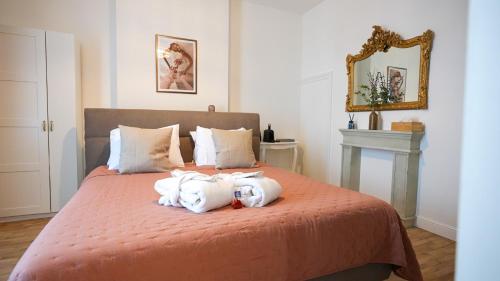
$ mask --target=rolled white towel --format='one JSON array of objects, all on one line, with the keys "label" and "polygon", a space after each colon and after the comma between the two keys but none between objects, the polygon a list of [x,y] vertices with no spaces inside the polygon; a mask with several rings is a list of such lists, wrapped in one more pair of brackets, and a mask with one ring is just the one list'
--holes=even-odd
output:
[{"label": "rolled white towel", "polygon": [[263,171],[245,173],[239,172],[228,174],[221,173],[211,176],[193,171],[187,171],[175,170],[171,172],[172,177],[159,180],[155,183],[154,188],[161,196],[159,200],[159,204],[167,206],[184,207],[194,212],[199,213],[229,205],[234,197],[234,191],[240,191],[241,195],[241,201],[245,207],[263,207],[278,198],[282,192],[282,188],[276,180],[269,178],[263,176]]},{"label": "rolled white towel", "polygon": [[212,182],[208,182],[197,180],[192,180],[183,184],[180,194],[180,202],[182,206],[196,213],[201,213],[226,206],[230,204],[233,198],[233,184],[219,180]]},{"label": "rolled white towel", "polygon": [[275,200],[280,196],[282,192],[282,188],[280,184],[275,180],[267,177],[258,176],[256,177],[240,178],[234,179],[235,190],[239,190],[241,194],[241,201],[245,207],[262,207],[270,203]]},{"label": "rolled white towel", "polygon": [[233,184],[230,182],[226,182],[217,177],[217,175],[211,176],[192,171],[184,171],[176,170],[171,173],[172,177],[160,180],[155,183],[154,188],[161,196],[159,200],[159,204],[167,206],[184,207],[196,213],[200,213],[205,212],[231,204],[233,196]]}]

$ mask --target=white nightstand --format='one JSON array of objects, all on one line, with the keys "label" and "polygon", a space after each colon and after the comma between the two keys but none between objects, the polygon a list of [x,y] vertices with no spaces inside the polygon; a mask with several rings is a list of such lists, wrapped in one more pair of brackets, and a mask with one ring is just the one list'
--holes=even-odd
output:
[{"label": "white nightstand", "polygon": [[273,150],[275,150],[292,149],[293,151],[292,172],[296,172],[297,163],[298,151],[298,142],[274,142],[276,143],[260,142],[261,161],[266,162],[266,152],[268,149]]}]

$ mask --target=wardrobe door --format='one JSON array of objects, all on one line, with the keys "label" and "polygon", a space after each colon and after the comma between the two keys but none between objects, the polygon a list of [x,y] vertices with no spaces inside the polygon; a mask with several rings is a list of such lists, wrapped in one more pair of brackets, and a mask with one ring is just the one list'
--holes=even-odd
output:
[{"label": "wardrobe door", "polygon": [[0,26],[0,217],[13,216],[50,212],[49,162],[48,153],[47,108],[46,68],[45,59],[45,31],[15,28]]},{"label": "wardrobe door", "polygon": [[80,112],[79,106],[80,104],[77,98],[77,79],[76,72],[77,66],[76,59],[77,53],[75,47],[75,43],[74,36],[70,34],[47,31],[46,36],[47,70],[49,134],[50,160],[51,198],[51,211],[56,212],[61,209],[77,190],[78,184],[77,135],[77,116]]}]

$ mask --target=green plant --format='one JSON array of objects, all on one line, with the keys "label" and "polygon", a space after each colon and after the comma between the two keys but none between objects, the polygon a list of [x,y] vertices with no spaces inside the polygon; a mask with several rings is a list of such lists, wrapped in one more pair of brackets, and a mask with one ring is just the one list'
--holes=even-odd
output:
[{"label": "green plant", "polygon": [[384,76],[380,71],[375,74],[368,72],[368,79],[369,85],[365,85],[363,84],[359,86],[359,90],[355,92],[356,95],[360,95],[365,102],[373,109],[379,105],[388,103],[393,102],[390,93],[386,80]]}]

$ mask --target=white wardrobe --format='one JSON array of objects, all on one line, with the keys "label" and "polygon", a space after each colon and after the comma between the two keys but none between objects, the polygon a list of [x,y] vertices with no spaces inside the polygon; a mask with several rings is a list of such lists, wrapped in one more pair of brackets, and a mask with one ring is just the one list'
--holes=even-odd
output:
[{"label": "white wardrobe", "polygon": [[77,124],[81,119],[81,110],[79,84],[79,54],[73,35],[40,30],[0,26],[0,219],[39,214],[48,214],[59,211],[77,190],[81,168],[80,160],[81,146]]}]

